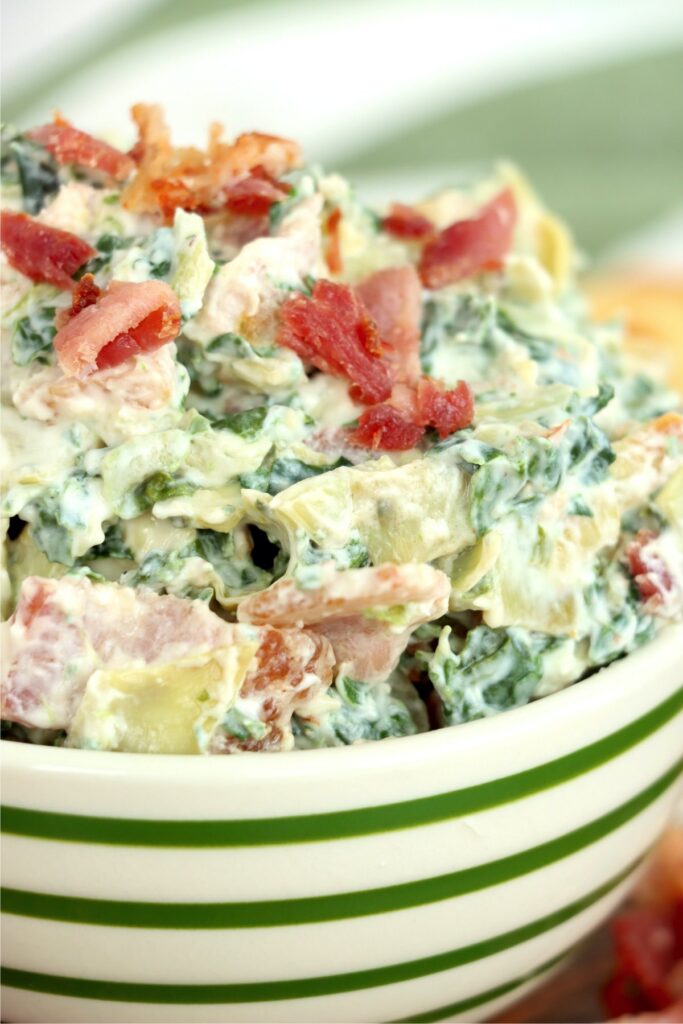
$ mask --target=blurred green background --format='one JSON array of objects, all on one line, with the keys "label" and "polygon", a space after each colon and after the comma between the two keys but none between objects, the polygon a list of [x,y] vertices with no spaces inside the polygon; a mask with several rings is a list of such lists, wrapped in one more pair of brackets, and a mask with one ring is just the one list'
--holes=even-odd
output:
[{"label": "blurred green background", "polygon": [[[181,138],[216,117],[228,121],[231,131],[254,128],[291,134],[303,140],[310,156],[349,175],[372,195],[408,200],[456,176],[460,167],[506,156],[521,164],[549,203],[568,219],[585,249],[597,256],[657,222],[680,225],[683,208],[683,2],[652,0],[647,4],[610,0],[480,2],[421,0],[329,0],[325,4],[307,0],[100,0],[94,5],[75,0],[67,8],[41,0],[6,0],[3,9],[3,117],[21,125],[47,117],[55,106],[84,127],[125,135],[125,109],[134,99],[161,100]],[[679,229],[673,231],[674,244],[683,243]]]}]

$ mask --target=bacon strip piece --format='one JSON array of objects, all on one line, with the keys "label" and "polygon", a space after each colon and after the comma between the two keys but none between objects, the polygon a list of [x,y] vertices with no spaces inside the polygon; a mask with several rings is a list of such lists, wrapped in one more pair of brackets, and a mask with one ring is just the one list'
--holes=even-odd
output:
[{"label": "bacon strip piece", "polygon": [[[318,587],[302,591],[293,579],[281,579],[264,591],[250,595],[240,602],[237,612],[239,622],[268,623],[282,627],[304,627],[330,640],[338,666],[343,663],[345,672],[368,683],[385,679],[394,668],[412,632],[418,624],[437,618],[447,610],[451,584],[445,574],[426,564],[396,565],[387,563],[379,566],[338,572],[333,564],[322,567],[322,579]],[[382,619],[382,611],[402,605],[409,606],[408,620],[398,629]]]},{"label": "bacon strip piece", "polygon": [[347,433],[347,440],[352,445],[373,450],[394,451],[402,451],[409,450],[417,446],[423,438],[424,432],[423,427],[413,422],[394,406],[387,404],[379,404],[362,413],[358,421],[358,426]]},{"label": "bacon strip piece", "polygon": [[512,192],[508,187],[486,205],[476,217],[456,222],[443,230],[425,245],[418,267],[422,282],[427,288],[438,289],[485,270],[498,269],[511,244],[517,217],[516,203]]},{"label": "bacon strip piece", "polygon": [[381,402],[390,396],[392,380],[390,368],[386,360],[382,358],[383,350],[376,324],[349,286],[322,279],[316,282],[311,298],[300,293],[287,300],[281,308],[277,337],[278,344],[293,350],[305,361],[325,372],[351,381],[361,401],[372,403]]},{"label": "bacon strip piece", "polygon": [[327,243],[325,251],[325,258],[329,271],[333,274],[341,274],[343,270],[343,262],[341,252],[341,242],[339,230],[342,215],[340,207],[335,207],[328,216],[325,223],[325,227],[327,234]]},{"label": "bacon strip piece", "polygon": [[53,124],[46,124],[31,130],[26,133],[29,138],[43,146],[53,155],[59,164],[64,165],[72,164],[82,168],[100,171],[116,181],[125,180],[135,169],[135,162],[130,156],[85,132],[74,127],[67,121],[57,116]]},{"label": "bacon strip piece", "polygon": [[667,566],[658,554],[657,549],[648,547],[659,536],[651,530],[641,529],[627,547],[626,555],[629,571],[638,589],[641,600],[649,603],[652,609],[662,604],[675,590],[674,580]]},{"label": "bacon strip piece", "polygon": [[241,135],[232,143],[224,142],[220,124],[212,124],[207,151],[191,147],[174,147],[160,106],[137,104],[132,109],[132,115],[138,127],[139,138],[131,154],[138,164],[138,172],[128,184],[123,194],[123,205],[135,213],[160,213],[169,221],[177,207],[204,213],[222,208],[231,189],[237,188],[240,195],[239,181],[254,172],[267,175],[271,182],[302,162],[300,147],[293,141],[256,132]]},{"label": "bacon strip piece", "polygon": [[382,227],[385,232],[400,239],[408,241],[419,241],[427,238],[435,232],[434,226],[430,220],[418,211],[411,207],[400,203],[395,203],[390,208],[389,213],[382,221]]},{"label": "bacon strip piece", "polygon": [[277,629],[267,625],[263,630],[255,659],[240,689],[240,698],[246,698],[250,704],[260,703],[260,720],[266,727],[265,734],[259,738],[236,738],[218,729],[209,752],[220,754],[279,749],[291,734],[290,722],[293,714],[331,685],[334,660],[332,648],[325,637],[309,631],[294,629]]},{"label": "bacon strip piece", "polygon": [[225,193],[225,205],[230,212],[250,217],[259,217],[267,215],[271,207],[285,198],[291,190],[291,186],[284,183],[280,183],[270,175],[262,167],[257,166],[253,171],[233,184],[227,186]]},{"label": "bacon strip piece", "polygon": [[112,281],[97,302],[83,309],[58,330],[54,342],[59,364],[66,375],[84,378],[96,370],[114,366],[141,352],[153,350],[176,338],[180,328],[180,309],[178,300],[170,287],[160,280],[135,283]]},{"label": "bacon strip piece", "polygon": [[406,266],[385,268],[372,274],[357,285],[355,291],[377,325],[381,339],[388,345],[387,359],[393,367],[395,380],[414,383],[420,376],[420,330],[422,310],[422,288],[417,272],[411,264]]},{"label": "bacon strip piece", "polygon": [[91,583],[88,579],[44,579],[30,576],[23,581],[16,611],[4,628],[7,671],[3,678],[1,709],[3,718],[29,726],[60,729],[68,727],[90,676],[99,668],[115,669],[143,664],[165,664],[231,644],[243,631],[217,617],[203,602],[158,595],[146,589],[137,590],[114,584]]},{"label": "bacon strip piece", "polygon": [[471,389],[466,382],[460,380],[454,389],[446,390],[444,384],[424,375],[417,384],[418,423],[435,428],[442,439],[471,424],[474,413],[474,397]]},{"label": "bacon strip piece", "polygon": [[63,289],[69,289],[75,286],[71,276],[90,259],[96,255],[96,250],[80,238],[72,233],[46,225],[24,213],[3,210],[0,215],[1,246],[10,264],[33,281],[51,284]]},{"label": "bacon strip piece", "polygon": [[59,310],[55,317],[55,326],[59,329],[85,308],[96,303],[103,292],[96,283],[93,274],[88,273],[83,275],[76,285],[72,294],[72,302],[69,308]]}]

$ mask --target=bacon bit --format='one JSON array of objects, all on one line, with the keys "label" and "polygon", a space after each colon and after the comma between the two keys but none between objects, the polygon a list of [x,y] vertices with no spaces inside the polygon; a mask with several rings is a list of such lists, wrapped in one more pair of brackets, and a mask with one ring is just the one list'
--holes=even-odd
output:
[{"label": "bacon bit", "polygon": [[266,172],[264,168],[259,165],[252,170],[247,176],[228,186],[225,195],[225,204],[227,209],[233,213],[251,217],[259,217],[267,215],[272,205],[282,200],[293,190],[289,184],[279,182]]},{"label": "bacon bit", "polygon": [[342,215],[339,207],[335,207],[325,220],[325,230],[327,234],[327,245],[325,251],[325,259],[330,273],[335,274],[341,274],[343,270],[343,262],[341,252],[341,243],[339,229]]},{"label": "bacon bit", "polygon": [[442,439],[455,432],[470,425],[474,414],[474,397],[471,389],[466,382],[460,380],[454,389],[446,390],[442,382],[438,382],[424,375],[417,384],[418,424],[434,427]]},{"label": "bacon bit", "polygon": [[[667,978],[676,961],[677,955],[673,912],[659,912],[646,908],[638,908],[621,913],[615,920],[612,927],[617,959],[621,974],[632,979],[646,1000],[646,1006],[637,1006],[636,1009],[666,1009],[677,995],[668,985]],[[627,1007],[627,1012],[633,1008]]]},{"label": "bacon bit", "polygon": [[137,213],[161,213],[168,221],[177,207],[202,212],[216,211],[224,207],[228,191],[258,168],[273,181],[302,162],[301,153],[297,144],[289,140],[256,132],[241,135],[232,143],[223,142],[221,125],[212,124],[207,151],[192,147],[174,148],[160,107],[138,104],[132,108],[132,115],[138,127],[139,138],[131,153],[138,165],[138,172],[123,192],[122,201],[126,208]]},{"label": "bacon bit", "polygon": [[55,326],[59,329],[65,325],[71,319],[87,307],[96,303],[102,293],[100,288],[98,287],[92,274],[85,274],[77,283],[72,294],[72,302],[69,308],[58,311],[55,318]]},{"label": "bacon bit", "polygon": [[650,530],[640,530],[633,541],[629,544],[626,550],[626,556],[629,570],[638,589],[640,597],[643,602],[650,601],[654,607],[659,605],[674,591],[674,581],[666,565],[656,553],[647,551],[648,546],[658,535]]},{"label": "bacon bit", "polygon": [[316,281],[311,298],[298,293],[281,306],[277,338],[279,344],[292,350],[304,360],[326,373],[350,380],[359,399],[370,404],[380,402],[389,397],[391,390],[391,373],[387,362],[382,358],[383,350],[376,325],[350,287],[323,279]]},{"label": "bacon bit", "polygon": [[73,164],[79,167],[99,171],[118,181],[124,180],[132,174],[135,169],[135,162],[130,156],[100,140],[74,127],[67,121],[56,114],[54,123],[41,126],[27,132],[27,137],[45,147],[61,165]]},{"label": "bacon bit", "polygon": [[399,203],[393,203],[390,208],[389,214],[382,219],[382,227],[385,232],[402,240],[411,241],[423,240],[434,234],[435,230],[434,226],[429,219],[410,206]]},{"label": "bacon bit", "polygon": [[48,283],[63,289],[70,289],[75,285],[71,277],[79,268],[96,254],[96,250],[76,235],[47,225],[23,213],[3,210],[0,214],[1,245],[11,265],[34,281]]},{"label": "bacon bit", "polygon": [[427,243],[422,253],[418,268],[422,282],[427,288],[438,289],[485,270],[499,269],[503,259],[511,244],[517,216],[516,203],[512,192],[508,187],[484,207],[477,217],[456,222],[445,229]]},{"label": "bacon bit", "polygon": [[60,366],[67,376],[86,377],[96,370],[116,366],[140,352],[155,350],[176,337],[180,328],[180,310],[178,300],[170,287],[160,280],[135,283],[112,281],[96,302],[83,309],[59,329],[53,341]]},{"label": "bacon bit", "polygon": [[367,410],[359,416],[358,426],[347,434],[348,441],[353,445],[374,450],[395,451],[403,451],[416,447],[420,442],[424,434],[423,428],[412,422],[390,404],[380,404]]},{"label": "bacon bit", "polygon": [[376,323],[382,340],[388,346],[387,359],[392,365],[396,380],[413,383],[420,377],[420,326],[422,310],[421,284],[417,273],[412,265],[382,269],[372,274],[355,287],[355,291]]}]

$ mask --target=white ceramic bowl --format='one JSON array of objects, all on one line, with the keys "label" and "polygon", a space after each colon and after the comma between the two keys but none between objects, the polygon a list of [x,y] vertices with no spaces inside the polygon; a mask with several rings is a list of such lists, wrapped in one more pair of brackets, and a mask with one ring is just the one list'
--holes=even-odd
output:
[{"label": "white ceramic bowl", "polygon": [[483,1019],[536,982],[614,907],[675,807],[683,760],[683,626],[675,626],[627,659],[556,695],[498,717],[420,736],[332,750],[205,759],[87,752],[5,744],[3,800],[3,1015],[7,1021],[357,1021]]}]

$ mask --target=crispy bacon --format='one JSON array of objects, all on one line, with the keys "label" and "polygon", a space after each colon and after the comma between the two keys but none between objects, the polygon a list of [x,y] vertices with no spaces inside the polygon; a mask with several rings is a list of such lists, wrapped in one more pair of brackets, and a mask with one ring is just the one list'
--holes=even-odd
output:
[{"label": "crispy bacon", "polygon": [[339,229],[342,215],[339,207],[335,207],[325,220],[325,228],[327,235],[327,244],[325,250],[325,259],[330,273],[335,274],[341,274],[343,270],[343,262],[341,252],[341,243]]},{"label": "crispy bacon", "polygon": [[125,180],[135,169],[135,162],[130,156],[100,140],[74,127],[67,121],[57,115],[53,124],[46,124],[31,130],[26,133],[29,138],[43,146],[54,156],[58,163],[63,165],[72,164],[79,167],[99,171],[117,181]]},{"label": "crispy bacon", "polygon": [[[136,213],[161,213],[166,220],[171,219],[176,208],[206,212],[224,208],[229,191],[258,168],[257,175],[267,175],[271,182],[301,163],[301,153],[297,144],[289,140],[257,132],[240,135],[233,143],[226,143],[222,137],[222,127],[217,124],[212,124],[207,151],[191,147],[174,147],[160,107],[138,104],[131,109],[138,128],[139,138],[131,153],[138,166],[138,172],[125,188],[122,200],[125,207]],[[254,198],[256,189],[253,183],[238,190],[236,202],[240,203],[240,192],[251,188]]]},{"label": "crispy bacon", "polygon": [[291,192],[291,188],[288,184],[279,182],[265,171],[263,167],[257,166],[246,176],[226,187],[225,194],[225,205],[228,210],[233,213],[251,217],[259,217],[267,215],[272,205],[282,200]]},{"label": "crispy bacon", "polygon": [[277,343],[294,351],[305,361],[325,372],[349,380],[361,400],[370,403],[380,402],[389,397],[391,390],[391,374],[389,364],[382,358],[383,349],[376,325],[350,287],[322,279],[316,282],[311,298],[300,293],[287,300],[281,308],[277,337]]},{"label": "crispy bacon", "polygon": [[386,268],[372,274],[357,285],[355,291],[377,325],[381,339],[388,347],[387,358],[392,366],[395,380],[412,383],[418,379],[420,374],[420,327],[422,310],[421,285],[417,273],[412,265]]},{"label": "crispy bacon", "polygon": [[465,381],[459,381],[455,388],[447,390],[443,384],[424,375],[417,384],[418,423],[435,428],[442,439],[471,424],[474,413],[474,397],[471,389]]},{"label": "crispy bacon", "polygon": [[91,258],[96,255],[96,250],[76,235],[44,224],[23,213],[4,210],[0,213],[1,246],[11,265],[34,281],[48,283],[66,290],[73,287],[72,275]]},{"label": "crispy bacon", "polygon": [[371,407],[360,415],[357,427],[348,432],[347,439],[353,445],[375,450],[392,451],[403,451],[416,447],[420,442],[424,434],[424,429],[407,418],[397,409],[387,403]]},{"label": "crispy bacon", "polygon": [[395,237],[408,241],[421,241],[434,234],[435,229],[431,221],[412,207],[399,203],[395,203],[390,206],[389,214],[382,219],[382,227],[385,232]]},{"label": "crispy bacon", "polygon": [[334,665],[333,650],[326,638],[310,631],[295,629],[278,629],[266,624],[261,633],[260,644],[253,663],[240,689],[240,698],[262,703],[260,721],[265,725],[265,734],[258,738],[237,738],[219,730],[212,745],[211,753],[226,754],[242,751],[259,751],[281,748],[284,737],[291,732],[291,719],[293,714],[331,684]]},{"label": "crispy bacon", "polygon": [[641,599],[654,605],[661,604],[673,591],[675,587],[674,581],[666,565],[655,551],[648,550],[648,545],[657,538],[657,534],[649,530],[640,530],[633,541],[628,546],[626,552],[628,567],[638,589]]},{"label": "crispy bacon", "polygon": [[112,281],[96,302],[84,308],[58,330],[54,342],[59,364],[67,376],[85,377],[96,370],[114,366],[140,352],[153,350],[175,338],[180,328],[180,310],[178,300],[170,287],[160,280],[135,283]]},{"label": "crispy bacon", "polygon": [[92,274],[85,274],[77,283],[72,294],[72,302],[69,308],[58,311],[55,318],[55,326],[59,329],[84,309],[97,302],[102,293]]},{"label": "crispy bacon", "polygon": [[455,222],[426,243],[418,267],[422,282],[427,288],[438,289],[485,270],[498,269],[511,244],[517,216],[516,203],[512,192],[508,187],[486,205],[476,217]]}]

